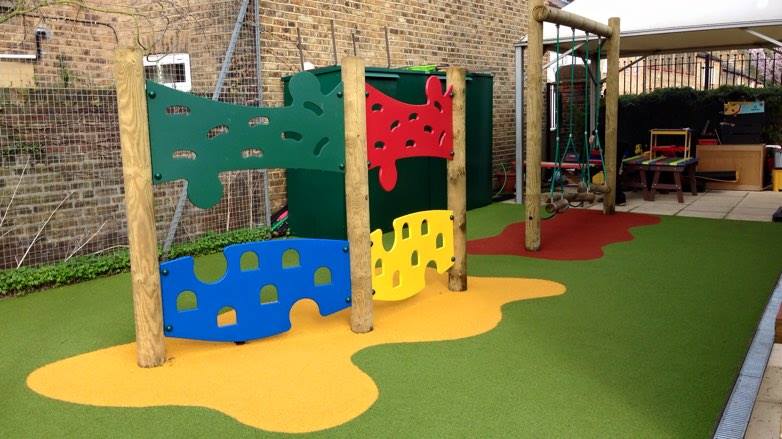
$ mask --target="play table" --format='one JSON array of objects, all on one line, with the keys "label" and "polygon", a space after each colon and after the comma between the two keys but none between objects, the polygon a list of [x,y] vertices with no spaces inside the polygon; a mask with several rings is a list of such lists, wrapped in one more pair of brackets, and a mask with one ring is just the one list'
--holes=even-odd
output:
[{"label": "play table", "polygon": [[[682,174],[686,174],[689,181],[692,195],[698,195],[695,180],[695,170],[698,160],[694,157],[659,157],[652,159],[642,155],[623,159],[623,173],[626,177],[638,173],[639,180],[631,180],[627,182],[627,186],[633,188],[639,188],[643,190],[644,199],[648,201],[654,201],[655,194],[658,189],[671,189],[676,191],[678,202],[683,204],[684,200],[682,190]],[[672,173],[674,183],[659,183],[661,173]],[[651,186],[648,182],[648,172],[653,172]]]}]

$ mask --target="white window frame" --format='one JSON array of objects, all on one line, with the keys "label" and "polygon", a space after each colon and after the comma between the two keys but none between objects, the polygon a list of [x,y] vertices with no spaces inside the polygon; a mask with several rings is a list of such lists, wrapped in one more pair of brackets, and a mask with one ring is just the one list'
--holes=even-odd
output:
[{"label": "white window frame", "polygon": [[190,57],[188,53],[175,53],[171,54],[152,54],[143,57],[143,66],[158,66],[176,64],[184,64],[185,81],[169,83],[162,82],[160,83],[166,86],[181,91],[188,92],[192,91],[192,87]]}]

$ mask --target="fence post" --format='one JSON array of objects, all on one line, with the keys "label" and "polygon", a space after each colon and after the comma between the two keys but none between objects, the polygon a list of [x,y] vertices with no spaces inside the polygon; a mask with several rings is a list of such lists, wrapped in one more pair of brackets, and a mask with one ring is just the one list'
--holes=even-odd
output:
[{"label": "fence post", "polygon": [[349,244],[350,272],[352,288],[351,295],[351,329],[357,333],[366,333],[373,329],[373,303],[371,282],[370,231],[368,189],[368,168],[366,130],[366,106],[365,69],[363,60],[356,57],[345,57],[342,62],[342,69],[341,73],[343,85],[345,144],[345,186],[347,233]]},{"label": "fence post", "polygon": [[454,263],[449,272],[449,290],[454,291],[463,291],[467,289],[466,252],[466,147],[466,87],[465,68],[450,67],[446,70],[447,86],[452,88],[453,155],[452,160],[447,162],[447,200],[448,208],[453,214],[454,246]]},{"label": "fence post", "polygon": [[127,217],[137,354],[137,362],[140,367],[153,367],[161,365],[166,361],[166,354],[163,331],[162,304],[155,222],[148,121],[141,49],[118,49],[115,54],[114,67],[117,95],[119,127]]},{"label": "fence post", "polygon": [[617,185],[617,153],[618,131],[619,63],[620,49],[620,19],[616,17],[611,17],[608,23],[612,33],[608,42],[607,57],[606,102],[606,120],[605,141],[606,145],[604,158],[607,178],[608,193],[604,194],[603,203],[603,213],[608,214],[613,214],[615,210],[615,205]]}]

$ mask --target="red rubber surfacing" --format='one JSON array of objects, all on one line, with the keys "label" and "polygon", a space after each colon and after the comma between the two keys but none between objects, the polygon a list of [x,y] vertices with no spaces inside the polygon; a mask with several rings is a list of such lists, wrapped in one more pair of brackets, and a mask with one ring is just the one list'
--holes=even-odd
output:
[{"label": "red rubber surfacing", "polygon": [[629,229],[633,227],[658,224],[661,218],[653,215],[618,212],[612,215],[605,215],[596,210],[570,209],[550,219],[541,221],[541,248],[538,252],[527,251],[524,246],[525,234],[525,222],[514,223],[508,226],[498,235],[492,237],[470,240],[467,244],[467,253],[477,255],[513,255],[555,260],[583,260],[596,259],[603,256],[603,247],[609,244],[634,239]]}]

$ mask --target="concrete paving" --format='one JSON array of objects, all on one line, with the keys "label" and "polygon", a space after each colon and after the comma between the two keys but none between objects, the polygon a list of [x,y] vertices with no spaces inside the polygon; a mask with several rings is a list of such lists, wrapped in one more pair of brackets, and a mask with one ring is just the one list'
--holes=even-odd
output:
[{"label": "concrete paving", "polygon": [[746,433],[745,438],[752,439],[780,438],[782,431],[782,344],[774,344],[761,384]]},{"label": "concrete paving", "polygon": [[[684,203],[678,203],[675,193],[656,194],[654,201],[644,201],[641,192],[626,192],[626,204],[617,206],[617,211],[704,218],[758,221],[770,222],[775,211],[782,206],[782,192],[767,192],[710,190],[694,196],[689,193],[684,193]],[[601,203],[596,203],[584,208],[599,210],[603,207]]]}]

